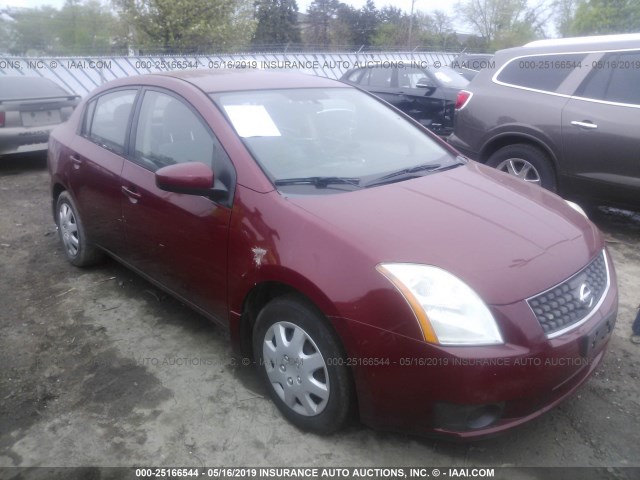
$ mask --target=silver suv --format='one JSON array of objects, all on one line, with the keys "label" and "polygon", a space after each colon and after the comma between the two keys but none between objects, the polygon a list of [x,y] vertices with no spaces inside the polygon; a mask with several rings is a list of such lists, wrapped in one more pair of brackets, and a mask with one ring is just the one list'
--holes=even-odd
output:
[{"label": "silver suv", "polygon": [[456,105],[454,133],[449,139],[449,143],[471,158],[569,197],[577,197],[593,203],[612,203],[635,208],[640,207],[640,34],[618,35],[536,41],[520,47],[497,52],[494,58],[495,66],[479,72],[466,90],[460,92]]}]

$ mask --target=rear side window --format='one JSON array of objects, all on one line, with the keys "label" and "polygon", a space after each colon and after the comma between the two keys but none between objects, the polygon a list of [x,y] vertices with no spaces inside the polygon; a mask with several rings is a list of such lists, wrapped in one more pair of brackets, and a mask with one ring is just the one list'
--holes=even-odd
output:
[{"label": "rear side window", "polygon": [[512,60],[503,67],[498,74],[496,80],[504,84],[549,92],[555,92],[562,83],[576,68],[580,68],[584,59],[587,54],[555,54],[553,55],[542,55],[516,58]]},{"label": "rear side window", "polygon": [[640,52],[628,52],[624,53],[610,53],[592,65],[592,71],[576,92],[576,96],[580,97],[625,104],[640,105],[640,69]]},{"label": "rear side window", "polygon": [[[106,94],[101,96],[96,100],[90,127],[85,123],[85,127],[89,127],[87,135],[90,139],[118,153],[123,153],[127,134],[130,115],[137,94],[137,90],[121,90]],[[91,109],[91,105],[87,110],[87,115]]]},{"label": "rear side window", "polygon": [[611,66],[612,70],[612,76],[607,91],[606,100],[613,102],[625,103],[629,104],[640,105],[640,52],[630,53],[620,54],[617,63],[614,62]]},{"label": "rear side window", "polygon": [[364,77],[361,83],[362,84],[374,87],[380,87],[387,88],[391,87],[391,82],[393,70],[390,68],[371,68]]},{"label": "rear side window", "polygon": [[348,76],[347,80],[354,83],[358,83],[358,81],[363,72],[363,70],[362,69],[358,69],[353,72]]}]

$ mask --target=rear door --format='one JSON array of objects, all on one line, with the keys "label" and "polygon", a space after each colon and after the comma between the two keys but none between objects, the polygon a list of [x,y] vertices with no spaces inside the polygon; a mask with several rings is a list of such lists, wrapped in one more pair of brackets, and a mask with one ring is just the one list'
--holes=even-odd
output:
[{"label": "rear door", "polygon": [[359,81],[358,85],[364,89],[374,94],[380,98],[397,107],[400,105],[402,99],[398,90],[393,84],[394,68],[372,67],[365,70]]},{"label": "rear door", "polygon": [[589,196],[624,203],[638,203],[640,192],[640,90],[640,51],[605,54],[599,61],[593,63],[592,70],[563,109],[562,120],[563,155],[572,168],[571,187],[574,191],[588,192]]},{"label": "rear door", "polygon": [[229,205],[219,204],[206,197],[166,192],[156,186],[154,171],[165,166],[183,162],[203,162],[213,169],[215,177],[232,191],[235,174],[229,158],[214,135],[195,108],[181,98],[163,90],[145,89],[135,121],[135,137],[131,142],[130,160],[125,161],[121,179],[120,192],[127,248],[122,257],[134,267],[198,307],[221,319],[225,319],[227,295],[227,239],[231,210]]},{"label": "rear door", "polygon": [[139,89],[135,88],[125,88],[109,91],[92,100],[86,104],[82,124],[69,149],[69,160],[68,183],[71,193],[75,200],[87,234],[91,241],[117,254],[122,250],[123,232],[121,220],[121,208],[120,175],[124,162],[123,157],[129,134],[133,108]]}]

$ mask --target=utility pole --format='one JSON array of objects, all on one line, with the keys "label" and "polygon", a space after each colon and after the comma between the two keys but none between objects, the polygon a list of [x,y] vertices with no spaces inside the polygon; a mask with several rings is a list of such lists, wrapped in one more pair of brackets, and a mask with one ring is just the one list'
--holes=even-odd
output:
[{"label": "utility pole", "polygon": [[409,50],[411,50],[412,30],[413,25],[414,9],[415,1],[417,0],[412,0],[411,6],[410,19],[408,35],[408,44],[407,46]]}]

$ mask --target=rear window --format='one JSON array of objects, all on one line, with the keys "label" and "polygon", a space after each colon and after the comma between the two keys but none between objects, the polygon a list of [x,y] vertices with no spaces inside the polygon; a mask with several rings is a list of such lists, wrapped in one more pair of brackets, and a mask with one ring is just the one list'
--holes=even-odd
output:
[{"label": "rear window", "polygon": [[12,100],[63,96],[71,95],[65,90],[52,81],[44,78],[34,77],[28,77],[0,77],[0,99],[5,100]]},{"label": "rear window", "polygon": [[501,69],[496,78],[498,82],[509,85],[550,92],[555,92],[562,83],[576,68],[580,68],[587,54],[555,54],[553,55],[540,55],[514,58]]}]

